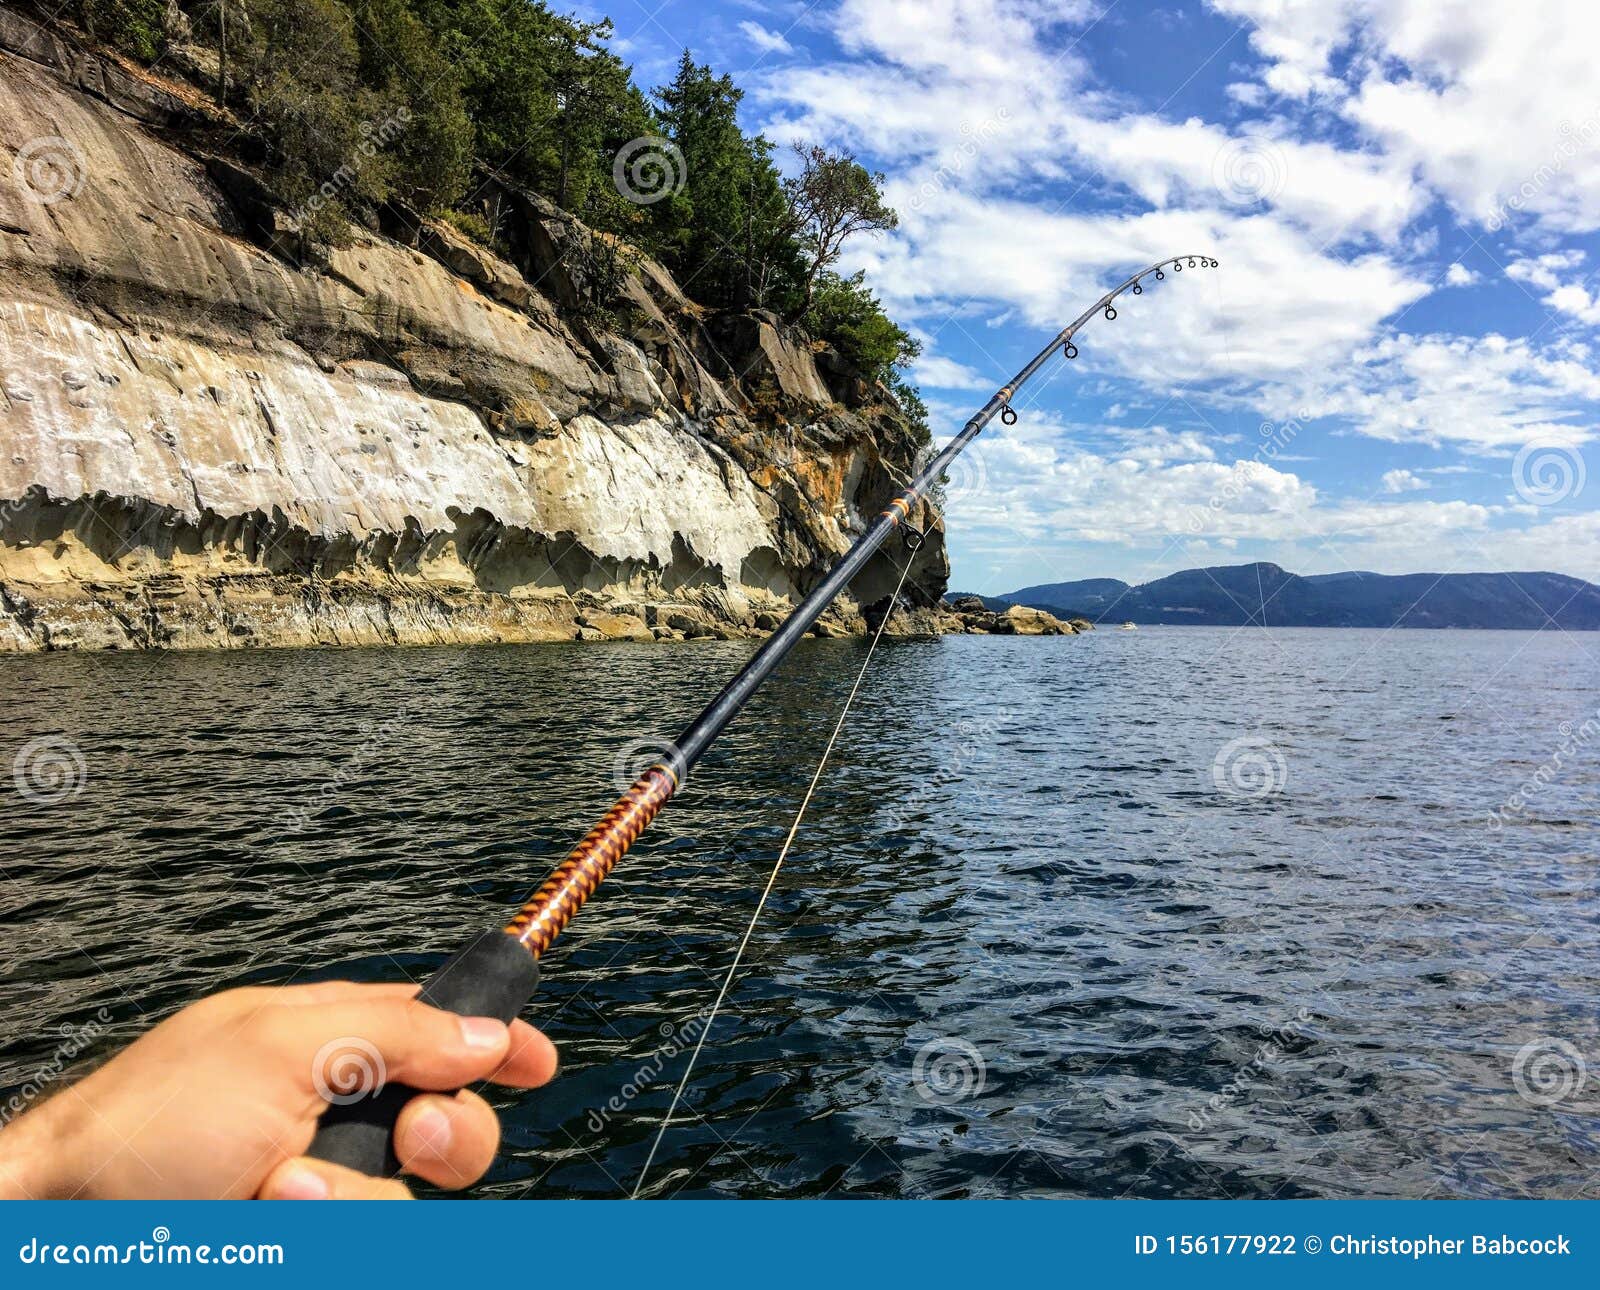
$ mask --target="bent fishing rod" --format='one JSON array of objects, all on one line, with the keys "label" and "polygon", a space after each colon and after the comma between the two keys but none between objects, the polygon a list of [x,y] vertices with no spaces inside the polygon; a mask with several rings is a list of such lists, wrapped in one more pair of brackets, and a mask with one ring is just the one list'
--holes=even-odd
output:
[{"label": "bent fishing rod", "polygon": [[[686,728],[663,760],[648,767],[572,850],[506,926],[485,931],[446,960],[429,978],[418,996],[423,1003],[464,1016],[491,1016],[509,1024],[533,996],[540,980],[540,958],[682,784],[704,753],[846,586],[896,529],[904,532],[913,556],[927,536],[910,524],[909,516],[959,455],[997,415],[1008,426],[1019,420],[1012,401],[1059,348],[1067,360],[1078,356],[1074,336],[1098,314],[1109,322],[1118,316],[1113,303],[1126,292],[1142,295],[1145,279],[1164,280],[1168,268],[1216,267],[1219,261],[1206,255],[1181,255],[1161,260],[1126,279],[1062,330],[934,456],[769,637],[734,678]],[[400,1111],[418,1090],[390,1082],[362,1101],[329,1104],[307,1154],[372,1175],[397,1173],[400,1167],[391,1142]]]}]

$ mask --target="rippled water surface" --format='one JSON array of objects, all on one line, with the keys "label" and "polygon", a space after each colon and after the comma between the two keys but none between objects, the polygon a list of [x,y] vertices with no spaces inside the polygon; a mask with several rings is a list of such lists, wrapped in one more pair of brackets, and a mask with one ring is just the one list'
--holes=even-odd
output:
[{"label": "rippled water surface", "polygon": [[[1600,639],[1590,634],[1149,629],[1061,639],[971,638],[885,642],[689,1089],[647,1190],[693,1196],[1593,1195],[1600,1191]],[[744,643],[0,658],[2,770],[40,771],[75,747],[86,778],[60,802],[5,782],[0,1079],[8,1094],[50,1063],[65,1027],[110,1010],[102,1050],[201,993],[244,982],[419,976],[476,927],[498,922],[611,800],[621,750],[675,732],[749,652]],[[683,1039],[716,991],[865,645],[816,641],[803,646],[553,951],[533,1016],[561,1045],[565,1069],[547,1091],[501,1097],[507,1146],[480,1195],[613,1196],[631,1188],[686,1058]]]}]

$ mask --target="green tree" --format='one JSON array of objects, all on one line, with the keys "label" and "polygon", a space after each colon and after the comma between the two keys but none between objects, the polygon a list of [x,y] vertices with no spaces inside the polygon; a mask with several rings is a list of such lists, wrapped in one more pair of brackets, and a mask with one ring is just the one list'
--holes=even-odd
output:
[{"label": "green tree", "polygon": [[866,285],[863,272],[846,278],[827,270],[818,276],[812,303],[803,320],[812,334],[834,346],[843,359],[868,379],[889,383],[894,379],[895,369],[914,361],[921,353],[921,343],[888,317],[878,299]]},{"label": "green tree", "polygon": [[609,21],[589,23],[557,15],[536,0],[418,0],[412,7],[434,36],[443,58],[459,71],[464,102],[476,126],[478,153],[492,166],[544,193],[564,209],[611,222],[602,226],[618,230],[638,222],[599,190],[611,187],[611,158],[623,143],[652,129],[648,103],[631,81],[628,67],[604,46],[612,31]]},{"label": "green tree", "polygon": [[742,93],[729,76],[717,76],[709,67],[696,64],[686,49],[673,82],[657,91],[662,129],[682,154],[684,189],[677,197],[654,207],[659,245],[680,278],[692,282],[699,297],[715,305],[745,307],[765,302],[786,289],[795,266],[791,239],[785,232],[788,208],[767,140],[745,136],[736,120]]},{"label": "green tree", "polygon": [[91,39],[103,40],[146,62],[154,60],[165,46],[165,0],[79,0],[75,7],[79,21]]},{"label": "green tree", "polygon": [[799,175],[783,184],[789,203],[790,222],[807,254],[808,262],[802,277],[800,297],[795,309],[797,318],[811,308],[819,275],[836,263],[849,240],[862,232],[894,230],[898,225],[898,215],[882,199],[883,174],[869,172],[848,153],[831,153],[821,147],[796,145],[795,150],[802,166]]},{"label": "green tree", "polygon": [[389,181],[395,194],[425,210],[450,206],[463,194],[470,176],[474,141],[473,125],[463,101],[460,71],[445,58],[432,34],[412,12],[407,0],[353,0],[350,6],[356,26],[359,52],[357,78],[378,96],[379,121],[367,123],[366,136],[370,143],[375,132],[383,134]]},{"label": "green tree", "polygon": [[[494,243],[497,230],[471,211],[457,211],[479,159],[551,199],[597,234],[570,238],[586,297],[574,307],[593,321],[605,321],[639,248],[663,258],[691,299],[715,308],[771,308],[798,319],[863,377],[889,387],[915,424],[922,405],[901,374],[918,352],[917,341],[888,317],[860,274],[843,278],[834,269],[848,240],[864,232],[894,229],[898,219],[882,199],[882,179],[847,154],[797,145],[800,173],[786,182],[775,168],[770,141],[740,129],[740,87],[684,53],[671,83],[657,90],[655,108],[632,82],[629,69],[608,47],[612,26],[556,14],[541,0],[191,0],[186,4],[196,35],[219,49],[218,97],[250,120],[267,146],[267,176],[313,237],[337,240],[353,215],[393,196],[451,218],[481,240]],[[165,0],[74,0],[86,26],[144,57],[154,57],[163,36]],[[613,169],[628,143],[664,134],[679,151],[664,199],[643,202],[616,182]]]},{"label": "green tree", "polygon": [[389,158],[365,155],[362,126],[380,118],[381,97],[359,82],[360,50],[351,13],[336,0],[253,0],[249,7],[250,25],[235,48],[240,87],[246,106],[261,125],[272,149],[269,165],[276,188],[299,212],[303,228],[314,237],[334,241],[343,233],[349,208],[388,196]]}]

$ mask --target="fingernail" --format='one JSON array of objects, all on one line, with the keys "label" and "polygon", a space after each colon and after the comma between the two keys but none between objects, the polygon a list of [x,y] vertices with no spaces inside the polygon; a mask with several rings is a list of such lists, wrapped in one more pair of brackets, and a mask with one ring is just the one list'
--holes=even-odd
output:
[{"label": "fingernail", "polygon": [[480,1049],[493,1050],[498,1049],[504,1045],[507,1031],[505,1025],[494,1018],[474,1017],[460,1018],[460,1030],[463,1041],[468,1047]]},{"label": "fingernail", "polygon": [[436,1158],[443,1159],[447,1156],[453,1137],[453,1128],[449,1117],[436,1107],[428,1107],[419,1113],[412,1123],[411,1130],[421,1147]]},{"label": "fingernail", "polygon": [[281,1176],[274,1189],[274,1198],[288,1200],[324,1200],[330,1197],[330,1187],[324,1178],[309,1168],[297,1165]]}]

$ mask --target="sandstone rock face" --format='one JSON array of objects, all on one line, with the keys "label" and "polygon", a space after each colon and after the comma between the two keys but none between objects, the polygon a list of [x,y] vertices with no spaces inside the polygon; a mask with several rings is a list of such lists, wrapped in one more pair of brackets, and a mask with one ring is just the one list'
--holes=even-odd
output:
[{"label": "sandstone rock face", "polygon": [[[420,219],[393,237],[360,228],[331,252],[302,244],[293,217],[238,159],[208,155],[204,97],[100,58],[0,8],[0,649],[186,647],[329,643],[688,638],[767,631],[903,485],[917,446],[902,421],[883,401],[840,402],[818,371],[809,344],[766,315],[722,321],[714,335],[660,265],[639,264],[604,328],[571,320],[564,254],[589,232],[530,193],[509,193],[516,223],[507,260],[444,225]],[[830,621],[833,630],[861,630],[863,607],[887,596],[904,553],[896,549],[871,563]],[[947,574],[940,517],[927,508],[912,520],[932,532],[907,579],[911,600],[934,606]]]}]

